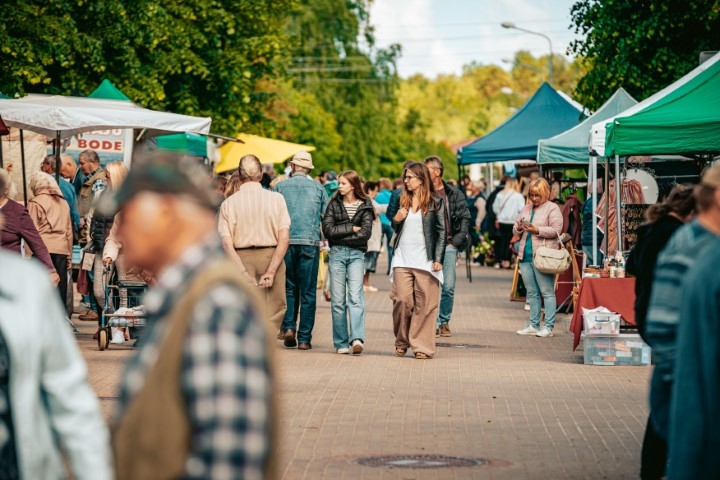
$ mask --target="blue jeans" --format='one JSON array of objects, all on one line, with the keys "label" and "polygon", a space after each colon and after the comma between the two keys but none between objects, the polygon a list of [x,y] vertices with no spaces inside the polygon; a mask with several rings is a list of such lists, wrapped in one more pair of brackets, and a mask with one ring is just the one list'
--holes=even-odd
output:
[{"label": "blue jeans", "polygon": [[388,275],[390,271],[390,266],[392,262],[393,248],[390,244],[394,231],[390,224],[382,224],[382,238],[385,239],[385,237],[387,242],[388,264]]},{"label": "blue jeans", "polygon": [[439,306],[439,311],[436,326],[438,329],[442,323],[449,323],[452,314],[454,301],[454,294],[456,282],[456,262],[458,249],[451,245],[447,245],[445,251],[445,257],[443,265],[443,281],[441,290],[441,294]]},{"label": "blue jeans", "polygon": [[352,340],[358,339],[364,342],[365,336],[365,307],[363,283],[364,269],[364,252],[359,249],[343,246],[332,246],[330,250],[329,266],[333,336],[333,344],[335,348],[347,348]]},{"label": "blue jeans", "polygon": [[[287,308],[282,325],[281,330],[297,330],[297,341],[303,343],[310,343],[312,338],[312,331],[314,326],[316,309],[316,292],[319,261],[319,246],[290,245],[284,258],[286,269],[286,290]],[[296,321],[299,310],[299,329]]]},{"label": "blue jeans", "polygon": [[526,299],[530,306],[530,324],[534,327],[539,329],[541,316],[542,300],[544,300],[545,310],[545,326],[552,330],[554,326],[556,306],[556,297],[554,289],[554,283],[555,275],[542,273],[536,270],[531,262],[520,262],[519,266],[523,281],[526,288]]},{"label": "blue jeans", "polygon": [[[592,250],[593,250],[592,245],[588,246],[583,244],[582,249],[587,259],[586,262],[587,265],[593,265]],[[596,260],[594,265],[603,265],[603,255],[599,248],[596,251]]]}]

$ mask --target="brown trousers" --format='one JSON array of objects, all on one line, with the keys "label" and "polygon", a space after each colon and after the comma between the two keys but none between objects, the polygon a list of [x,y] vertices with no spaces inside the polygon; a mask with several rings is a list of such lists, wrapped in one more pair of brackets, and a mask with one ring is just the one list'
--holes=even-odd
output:
[{"label": "brown trousers", "polygon": [[[286,283],[285,265],[283,260],[279,266],[274,278],[273,285],[270,289],[258,289],[260,296],[265,302],[266,311],[270,320],[270,324],[274,328],[276,332],[280,330],[287,308],[286,292],[285,281]],[[267,269],[275,251],[274,247],[269,248],[247,249],[235,249],[248,273],[255,278],[256,282],[259,282],[261,276]]]},{"label": "brown trousers", "polygon": [[436,348],[436,342],[435,331],[439,305],[440,289],[439,281],[430,273],[422,270],[407,268],[394,268],[391,296],[393,303],[393,325],[396,338],[395,344],[397,348],[411,348],[413,353],[423,353],[429,356],[434,356]]}]

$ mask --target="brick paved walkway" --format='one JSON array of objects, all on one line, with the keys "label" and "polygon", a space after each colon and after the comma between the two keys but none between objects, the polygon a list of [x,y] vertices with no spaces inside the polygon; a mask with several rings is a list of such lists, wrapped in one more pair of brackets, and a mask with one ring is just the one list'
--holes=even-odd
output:
[{"label": "brick paved walkway", "polygon": [[[376,274],[372,281],[381,291],[367,294],[367,338],[365,351],[359,358],[333,353],[329,303],[319,298],[312,351],[284,350],[279,341],[276,360],[280,390],[280,470],[286,479],[462,479],[466,478],[523,479],[637,478],[645,415],[649,367],[602,367],[582,365],[582,351],[571,352],[572,338],[567,332],[569,317],[559,316],[554,338],[520,337],[514,332],[525,324],[528,314],[521,303],[508,302],[510,273],[483,268],[473,268],[474,282],[469,284],[460,266],[451,338],[438,339],[452,346],[441,347],[435,360],[424,361],[394,356],[388,277]],[[91,380],[108,414],[113,405],[120,369],[132,349],[111,347],[109,352],[98,352],[89,335],[92,326],[81,322],[80,344],[88,360]],[[381,468],[361,465],[353,461],[359,457],[420,454],[490,459],[490,465],[431,469]]]}]

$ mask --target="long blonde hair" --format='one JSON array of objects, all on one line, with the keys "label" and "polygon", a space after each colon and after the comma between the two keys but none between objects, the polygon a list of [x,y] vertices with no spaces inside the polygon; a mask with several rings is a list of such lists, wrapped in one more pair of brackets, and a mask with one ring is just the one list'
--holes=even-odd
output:
[{"label": "long blonde hair", "polygon": [[6,197],[11,199],[15,194],[15,186],[11,178],[9,172],[5,169],[0,167],[0,198]]},{"label": "long blonde hair", "polygon": [[426,165],[421,163],[414,162],[407,165],[403,173],[403,176],[410,172],[419,178],[421,182],[421,186],[417,189],[415,193],[411,192],[406,188],[404,188],[400,198],[400,206],[410,211],[412,207],[412,200],[416,194],[418,198],[419,208],[424,216],[426,215],[432,198],[432,194],[434,190],[429,171]]},{"label": "long blonde hair", "polygon": [[127,175],[128,171],[123,162],[117,161],[107,164],[106,168],[106,172],[111,184],[111,188],[114,190],[117,190],[123,182]]}]

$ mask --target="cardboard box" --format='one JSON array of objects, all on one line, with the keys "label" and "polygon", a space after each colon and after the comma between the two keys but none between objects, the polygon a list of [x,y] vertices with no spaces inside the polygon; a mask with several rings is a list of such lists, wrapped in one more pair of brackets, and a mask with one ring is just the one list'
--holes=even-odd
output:
[{"label": "cardboard box", "polygon": [[582,336],[583,343],[584,363],[588,365],[623,366],[645,366],[651,364],[651,350],[649,346],[644,343],[638,334],[600,335],[588,335],[584,332]]}]

